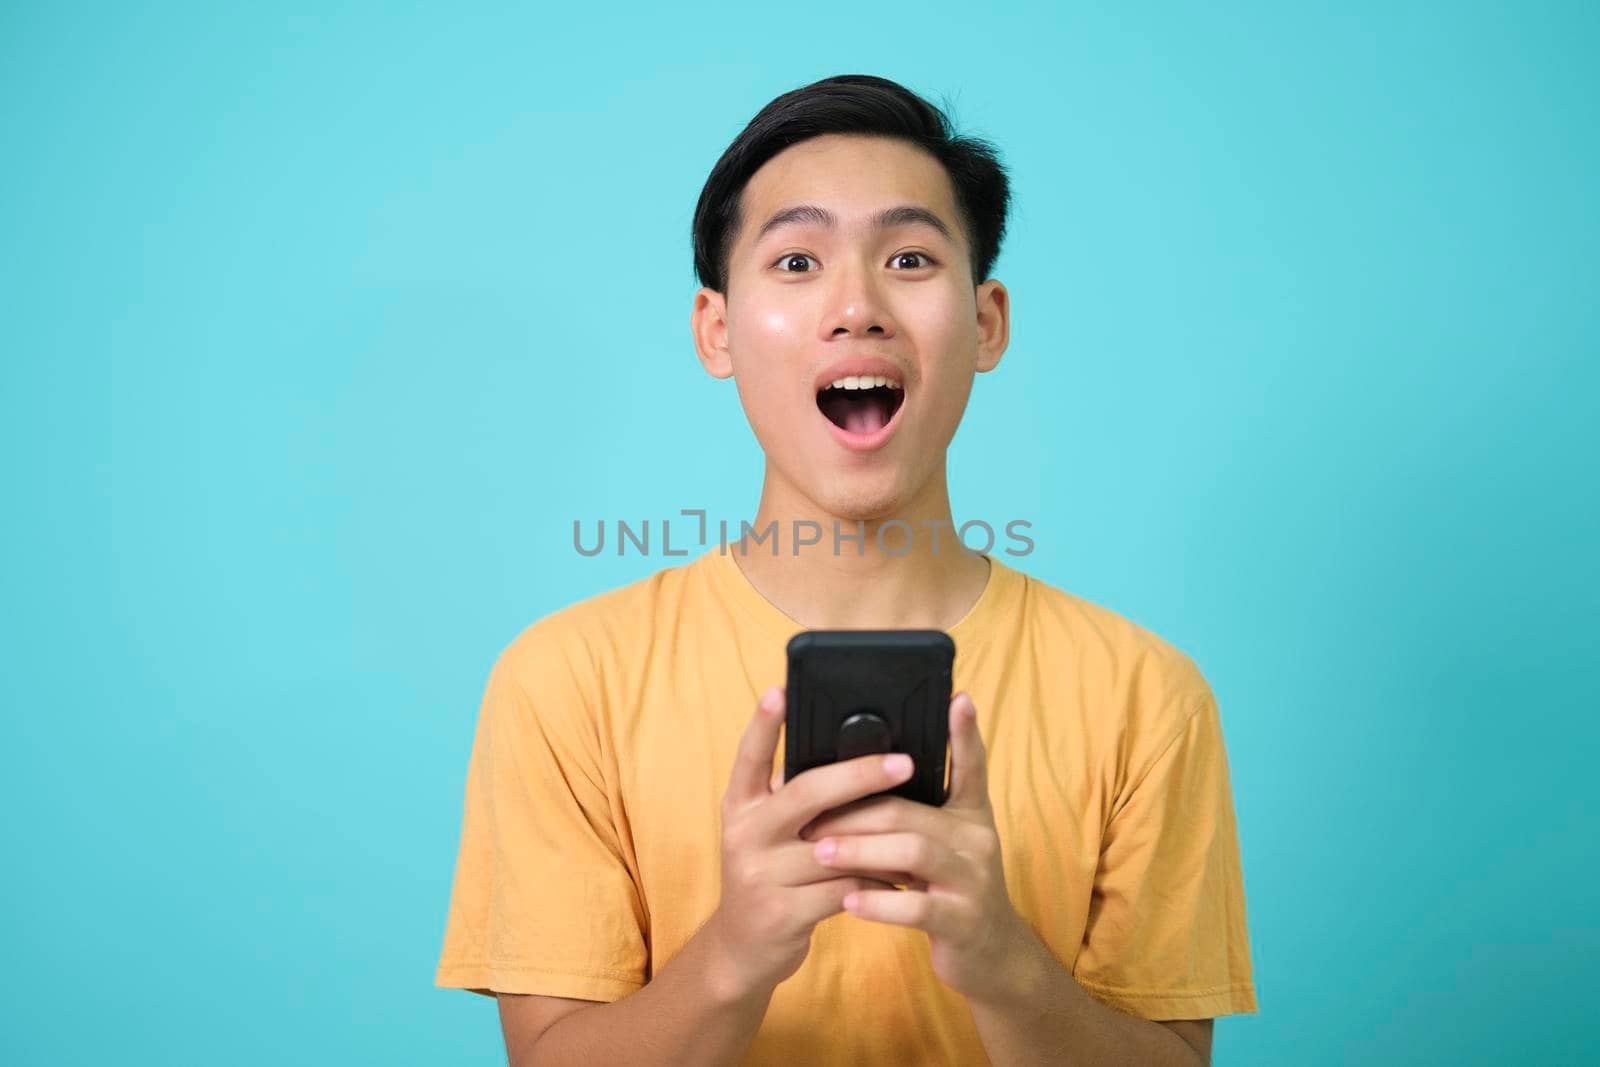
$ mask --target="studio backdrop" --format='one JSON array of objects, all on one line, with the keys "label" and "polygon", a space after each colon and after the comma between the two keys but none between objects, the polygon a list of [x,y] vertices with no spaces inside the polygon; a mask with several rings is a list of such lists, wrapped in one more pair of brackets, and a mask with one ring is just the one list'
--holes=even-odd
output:
[{"label": "studio backdrop", "polygon": [[956,518],[1029,522],[1030,553],[1006,562],[1146,625],[1192,656],[1216,690],[1231,763],[1260,1013],[1217,1022],[1217,1064],[1579,1063],[1595,1053],[1587,999],[1600,980],[1590,775],[1600,734],[1597,276],[1596,8],[1583,4],[864,5],[805,6],[26,4],[0,12],[0,454],[5,486],[0,854],[4,855],[1,1061],[17,1064],[498,1064],[505,1054],[491,1001],[434,987],[474,723],[490,664],[523,627],[562,606],[676,563],[658,551],[576,552],[574,522],[696,529],[685,508],[735,523],[753,515],[761,461],[732,384],[706,376],[691,345],[691,213],[712,162],[755,110],[779,93],[836,73],[879,73],[929,97],[999,149],[1013,178],[1014,215],[994,273],[1012,294],[1012,341],[999,368],[979,377],[950,457]]}]

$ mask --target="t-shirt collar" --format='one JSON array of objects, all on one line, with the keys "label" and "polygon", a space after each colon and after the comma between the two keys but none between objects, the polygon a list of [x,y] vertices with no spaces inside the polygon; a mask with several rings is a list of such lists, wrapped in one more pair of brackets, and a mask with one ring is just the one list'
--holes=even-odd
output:
[{"label": "t-shirt collar", "polygon": [[[756,589],[740,567],[732,545],[716,545],[707,550],[697,562],[712,573],[719,587],[745,620],[781,647],[793,636],[806,628],[788,615]],[[991,624],[1014,608],[1020,574],[994,555],[984,554],[990,565],[989,575],[983,591],[964,616],[946,630],[960,650],[979,644],[995,629]]]}]

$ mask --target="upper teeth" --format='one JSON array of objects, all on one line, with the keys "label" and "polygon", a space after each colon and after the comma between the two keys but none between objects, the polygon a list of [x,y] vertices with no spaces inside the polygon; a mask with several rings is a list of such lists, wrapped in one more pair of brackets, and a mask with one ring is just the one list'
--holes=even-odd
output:
[{"label": "upper teeth", "polygon": [[899,382],[883,376],[857,375],[839,378],[826,387],[832,389],[842,388],[852,390],[885,387],[892,389],[902,388]]}]

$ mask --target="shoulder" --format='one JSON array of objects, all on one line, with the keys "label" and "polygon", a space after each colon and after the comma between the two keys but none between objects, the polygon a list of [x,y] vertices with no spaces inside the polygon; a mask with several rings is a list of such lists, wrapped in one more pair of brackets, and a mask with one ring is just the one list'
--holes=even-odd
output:
[{"label": "shoulder", "polygon": [[1181,733],[1195,713],[1214,701],[1209,683],[1193,657],[1166,637],[1114,609],[1032,575],[1018,572],[1023,578],[1025,611],[1031,639],[1054,671],[1065,672],[1064,680],[1093,703],[1086,710],[1116,734],[1115,743],[1124,762],[1135,762],[1160,749]]},{"label": "shoulder", "polygon": [[578,679],[594,678],[615,668],[648,644],[663,617],[670,617],[670,606],[681,597],[693,563],[662,568],[644,577],[554,609],[528,624],[500,651],[494,669],[525,685],[534,680],[548,681],[559,674]]},{"label": "shoulder", "polygon": [[1109,607],[1033,575],[1019,570],[1024,606],[1032,627],[1043,632],[1057,652],[1080,666],[1124,679],[1131,689],[1168,691],[1178,698],[1205,696],[1206,680],[1194,659],[1166,637]]}]

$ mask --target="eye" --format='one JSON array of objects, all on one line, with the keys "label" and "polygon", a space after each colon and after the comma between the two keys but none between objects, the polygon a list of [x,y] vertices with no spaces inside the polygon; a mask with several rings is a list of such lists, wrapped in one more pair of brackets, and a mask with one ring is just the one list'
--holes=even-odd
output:
[{"label": "eye", "polygon": [[[815,262],[810,256],[802,253],[788,253],[779,259],[774,265],[785,264],[791,263],[796,260],[808,260]],[[809,268],[804,270],[794,271],[789,270],[785,267],[780,267],[781,272],[794,273],[806,273],[811,272]]]},{"label": "eye", "polygon": [[923,264],[902,268],[908,270],[912,270],[919,269],[923,266],[928,266],[933,265],[935,261],[925,253],[918,251],[907,251],[898,253],[891,258],[891,262],[895,262],[900,261],[908,257],[916,257],[925,261]]}]

